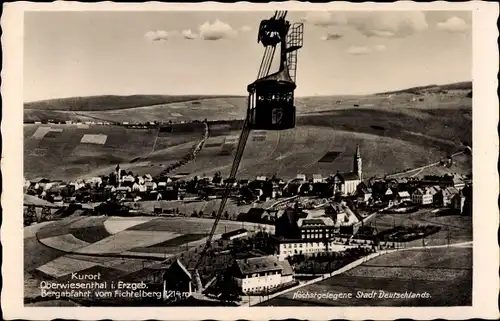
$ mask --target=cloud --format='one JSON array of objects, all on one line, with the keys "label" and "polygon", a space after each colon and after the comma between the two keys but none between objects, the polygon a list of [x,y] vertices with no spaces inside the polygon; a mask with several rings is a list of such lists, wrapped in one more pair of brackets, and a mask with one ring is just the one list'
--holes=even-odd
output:
[{"label": "cloud", "polygon": [[423,12],[414,11],[382,12],[338,12],[334,13],[325,11],[320,11],[316,12],[308,12],[301,20],[318,27],[345,26],[353,29],[368,37],[383,37],[387,38],[396,37],[406,37],[428,28],[428,24],[425,16]]},{"label": "cloud", "polygon": [[191,29],[186,29],[188,30],[183,30],[181,33],[184,38],[189,40],[193,40],[197,38],[198,36],[197,34],[192,32]]},{"label": "cloud", "polygon": [[237,33],[231,26],[217,19],[214,23],[206,22],[199,27],[199,34],[202,39],[207,40],[218,40],[226,38],[233,36]]},{"label": "cloud", "polygon": [[150,41],[163,41],[168,40],[169,34],[170,33],[164,30],[157,30],[155,31],[150,31],[146,32],[145,37]]},{"label": "cloud", "polygon": [[246,32],[250,31],[253,29],[249,26],[245,26],[247,25],[243,26],[240,28],[241,31]]},{"label": "cloud", "polygon": [[441,22],[437,23],[437,28],[448,32],[462,32],[468,29],[469,27],[467,23],[463,20],[457,17],[452,17],[445,21],[446,22]]},{"label": "cloud", "polygon": [[424,13],[415,11],[409,11],[405,12],[381,12],[365,14],[367,13],[353,13],[349,18],[349,25],[351,25],[359,32],[368,37],[400,38],[409,36],[417,32],[422,31],[428,28],[428,25]]},{"label": "cloud", "polygon": [[346,52],[347,53],[351,55],[363,55],[371,53],[375,51],[382,51],[386,50],[386,46],[378,44],[380,45],[370,46],[353,46],[347,49]]},{"label": "cloud", "polygon": [[362,46],[353,46],[349,48],[348,48],[346,52],[349,54],[354,55],[363,55],[372,52],[372,50],[370,47]]},{"label": "cloud", "polygon": [[321,39],[326,41],[329,40],[337,40],[343,37],[343,35],[335,33],[327,33],[327,34],[321,37]]},{"label": "cloud", "polygon": [[302,19],[303,22],[306,22],[319,27],[328,27],[336,25],[343,25],[347,24],[347,20],[345,16],[336,14],[326,11],[314,11],[312,12],[308,12]]}]

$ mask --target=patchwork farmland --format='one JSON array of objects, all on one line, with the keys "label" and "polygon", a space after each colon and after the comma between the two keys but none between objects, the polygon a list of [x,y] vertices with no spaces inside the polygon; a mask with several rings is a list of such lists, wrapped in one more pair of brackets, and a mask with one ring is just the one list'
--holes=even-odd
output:
[{"label": "patchwork farmland", "polygon": [[[435,162],[463,148],[462,142],[471,142],[471,100],[460,95],[442,95],[426,97],[426,102],[412,101],[407,94],[397,94],[389,99],[387,95],[341,97],[337,105],[335,97],[310,97],[297,99],[298,116],[296,128],[280,132],[264,131],[251,133],[238,175],[244,177],[277,174],[285,178],[295,176],[299,171],[308,174],[319,173],[325,175],[333,172],[350,170],[355,145],[360,144],[366,177],[387,174]],[[166,167],[185,155],[201,139],[203,124],[176,124],[160,129],[134,129],[116,126],[91,125],[87,128],[74,125],[36,125],[25,124],[24,129],[24,141],[25,171],[27,178],[48,177],[67,179],[103,174],[110,171],[118,163],[123,164],[122,168],[139,173],[159,174]],[[245,99],[241,97],[215,98],[117,110],[79,111],[97,117],[118,121],[166,121],[175,118],[174,122],[206,119],[211,120],[225,119],[221,122],[210,124],[210,138],[195,160],[178,168],[177,172],[189,173],[193,175],[210,174],[220,170],[223,174],[228,174],[238,140],[241,121],[227,121],[233,118],[243,119],[246,106]],[[430,168],[420,174],[434,171],[445,172],[466,172],[471,166],[471,157],[462,157],[451,169]],[[93,144],[86,143],[84,137],[96,137]],[[358,102],[360,107],[352,108],[352,102]],[[239,117],[230,116],[236,109]]]},{"label": "patchwork farmland", "polygon": [[[202,245],[212,226],[213,219],[189,218],[128,217],[115,217],[100,216],[96,217],[73,217],[31,226],[25,228],[24,242],[25,278],[27,279],[25,293],[26,297],[35,297],[40,294],[36,280],[47,279],[65,279],[73,272],[94,271],[112,279],[134,273],[182,251]],[[216,232],[216,238],[222,233],[232,231],[242,227],[240,222],[221,221]],[[245,228],[251,228],[249,223]]]}]

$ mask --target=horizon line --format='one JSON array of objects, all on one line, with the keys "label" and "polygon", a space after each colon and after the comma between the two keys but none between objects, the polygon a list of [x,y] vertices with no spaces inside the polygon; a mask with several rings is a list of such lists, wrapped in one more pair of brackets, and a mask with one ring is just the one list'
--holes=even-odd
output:
[{"label": "horizon line", "polygon": [[[179,97],[183,96],[218,97],[247,97],[247,94],[238,94],[220,93],[216,94],[210,93],[211,94],[203,93],[189,93],[183,94],[149,93],[127,94],[117,94],[112,93],[108,94],[93,94],[77,96],[71,96],[47,98],[27,101],[24,101],[23,104],[40,102],[52,100],[79,98],[101,97],[106,96],[128,97],[131,96],[162,96]],[[339,93],[303,95],[295,95],[295,98],[323,97],[336,96],[367,96],[401,91],[408,90],[413,88],[433,86],[443,86],[469,82],[473,85],[473,80],[462,80],[460,81],[450,82],[438,84],[417,85],[398,89],[389,89],[376,92],[366,93],[357,93],[345,94]]]}]

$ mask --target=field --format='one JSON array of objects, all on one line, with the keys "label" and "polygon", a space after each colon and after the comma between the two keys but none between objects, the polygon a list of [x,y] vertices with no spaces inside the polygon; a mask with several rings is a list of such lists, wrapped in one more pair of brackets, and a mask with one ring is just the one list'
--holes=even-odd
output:
[{"label": "field", "polygon": [[[169,162],[174,162],[188,152],[191,147],[201,139],[203,132],[203,127],[194,125],[194,130],[184,132],[162,133],[161,137],[157,137],[157,129],[133,129],[117,126],[92,125],[88,128],[80,128],[75,125],[51,125],[51,128],[62,129],[61,133],[50,131],[41,139],[31,137],[37,130],[47,125],[28,124],[24,126],[24,169],[26,178],[48,177],[54,179],[70,180],[82,177],[107,174],[115,169],[117,163],[124,169],[133,171],[137,173],[160,173]],[[97,137],[101,139],[94,144],[82,143],[84,137]]]},{"label": "field", "polygon": [[[360,144],[365,178],[393,173],[439,161],[447,155],[463,149],[462,142],[472,142],[471,100],[463,93],[433,93],[425,96],[423,101],[415,100],[416,95],[408,93],[385,95],[338,97],[315,97],[297,98],[298,115],[296,128],[283,131],[254,131],[249,138],[239,171],[239,176],[249,178],[258,175],[278,175],[289,179],[298,173],[327,175],[338,171],[350,171],[352,167],[352,158],[356,144]],[[109,173],[118,162],[127,170],[139,173],[159,174],[168,166],[184,156],[202,138],[203,124],[173,124],[171,132],[152,129],[132,129],[123,127],[93,125],[86,129],[71,125],[49,125],[54,129],[63,132],[49,131],[41,138],[32,138],[33,134],[43,125],[25,124],[24,132],[25,175],[29,178],[44,177],[68,179]],[[210,137],[205,146],[195,160],[178,168],[176,172],[187,172],[193,175],[212,174],[218,170],[227,175],[231,165],[242,121],[229,120],[244,117],[246,105],[244,97],[219,97],[197,100],[198,104],[188,101],[133,108],[92,111],[87,110],[78,112],[93,117],[121,121],[187,121],[195,119],[224,120],[210,125]],[[471,168],[471,156],[464,156],[457,159],[453,168],[432,167],[419,174],[456,172],[467,173]],[[103,145],[79,143],[84,135],[102,135],[107,137]]]},{"label": "field", "polygon": [[[24,243],[25,293],[26,298],[36,298],[40,296],[39,281],[46,279],[54,279],[62,281],[69,279],[72,272],[87,273],[101,273],[104,280],[115,280],[143,270],[177,253],[198,248],[203,245],[213,223],[213,219],[175,217],[177,218],[137,217],[124,218],[99,216],[97,217],[73,217],[31,226],[25,228]],[[219,237],[221,233],[228,232],[242,227],[241,223],[222,220],[217,228],[215,238]],[[257,228],[256,224],[244,223],[247,229]]]},{"label": "field", "polygon": [[[309,305],[332,306],[466,306],[472,304],[472,248],[453,248],[437,248],[422,250],[411,250],[395,252],[380,256],[340,275],[283,294],[262,304],[266,306],[299,306]],[[326,298],[318,299],[298,299],[297,294],[294,300],[294,294],[307,293],[352,293],[352,299],[343,298],[335,300]],[[407,292],[422,293],[426,292],[430,294],[430,298],[399,299],[378,297],[381,290],[387,293],[392,292],[402,293]],[[375,298],[363,298],[358,295],[358,291],[369,294],[375,292]]]},{"label": "field", "polygon": [[218,96],[196,95],[136,95],[126,96],[107,95],[103,96],[96,96],[80,97],[64,98],[30,102],[23,104],[26,109],[46,110],[79,111],[117,110],[145,106],[149,106],[159,104],[167,104],[181,102],[195,102],[201,99],[205,99],[213,97],[220,98],[230,98],[236,96]]},{"label": "field", "polygon": [[424,242],[427,245],[444,245],[450,243],[458,243],[472,241],[472,217],[468,216],[452,215],[446,215],[442,216],[436,213],[432,213],[430,209],[425,209],[414,213],[404,214],[377,214],[365,223],[374,226],[380,231],[392,228],[396,226],[429,225],[435,225],[441,227],[440,231],[434,234],[428,236],[423,240],[417,240],[409,242],[406,246],[422,246]]}]

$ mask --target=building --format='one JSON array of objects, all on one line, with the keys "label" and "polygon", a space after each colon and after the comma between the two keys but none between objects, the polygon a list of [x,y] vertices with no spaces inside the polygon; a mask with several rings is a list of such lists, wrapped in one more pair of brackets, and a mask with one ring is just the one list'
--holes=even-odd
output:
[{"label": "building", "polygon": [[348,173],[341,173],[337,172],[332,178],[331,180],[333,184],[334,188],[334,194],[339,192],[345,195],[350,195],[355,193],[357,186],[361,181],[358,175],[352,172]]},{"label": "building", "polygon": [[307,180],[306,175],[304,174],[297,174],[296,179],[300,181],[304,181],[303,182]]},{"label": "building", "polygon": [[431,191],[431,188],[417,188],[413,193],[411,196],[412,202],[413,202],[420,205],[428,205],[433,203],[434,199],[434,192],[432,192],[436,190]]},{"label": "building", "polygon": [[229,232],[225,233],[221,235],[221,239],[226,240],[232,240],[242,238],[247,236],[248,235],[248,231],[245,229],[239,229]]},{"label": "building", "polygon": [[450,206],[452,209],[461,214],[462,214],[464,209],[466,198],[462,193],[457,193],[452,196]]},{"label": "building", "polygon": [[383,197],[383,200],[390,203],[390,204],[395,200],[396,196],[391,188],[387,188],[384,193],[382,199]]},{"label": "building", "polygon": [[241,293],[246,294],[262,294],[276,289],[283,285],[293,282],[293,270],[287,260],[281,261],[278,258],[272,255],[268,256],[256,257],[236,260],[232,268],[233,278]]},{"label": "building", "polygon": [[323,182],[323,178],[322,178],[321,174],[313,174],[312,177],[312,183],[314,184],[318,183],[322,183]]},{"label": "building", "polygon": [[397,193],[397,198],[399,202],[407,202],[411,201],[411,197],[409,193],[406,191],[401,191]]},{"label": "building", "polygon": [[459,193],[458,189],[454,187],[447,187],[436,193],[436,203],[441,206],[449,206],[452,202],[453,196]]},{"label": "building", "polygon": [[338,225],[337,229],[332,218],[328,217],[320,217],[316,218],[312,218],[300,219],[297,221],[300,231],[300,239],[305,240],[311,239],[312,240],[323,240],[328,239],[334,236],[338,231]]},{"label": "building", "polygon": [[362,182],[358,185],[357,190],[357,198],[358,202],[368,202],[372,197],[372,188],[367,186],[365,183]]},{"label": "building", "polygon": [[361,158],[359,145],[357,145],[356,150],[354,157],[353,164],[353,168],[352,172],[342,173],[338,172],[331,177],[330,181],[332,182],[334,189],[334,193],[340,192],[344,195],[351,195],[355,194],[357,190],[357,186],[361,183],[362,179],[362,158]]},{"label": "building", "polygon": [[316,253],[335,252],[343,251],[349,248],[357,247],[359,245],[353,245],[341,244],[338,242],[336,242],[332,239],[326,241],[324,240],[304,240],[300,239],[290,240],[286,240],[276,240],[276,246],[277,256],[279,260],[285,260],[287,257],[297,255],[311,255]]},{"label": "building", "polygon": [[193,278],[191,274],[178,259],[172,263],[163,274],[163,281],[164,291],[178,291],[182,293],[191,293],[193,288]]},{"label": "building", "polygon": [[303,214],[296,209],[290,208],[286,208],[282,213],[278,213],[279,217],[275,220],[275,234],[277,237],[289,239],[296,239],[301,237],[301,232],[299,227],[297,223],[300,216],[301,217],[307,217],[307,214]]}]

